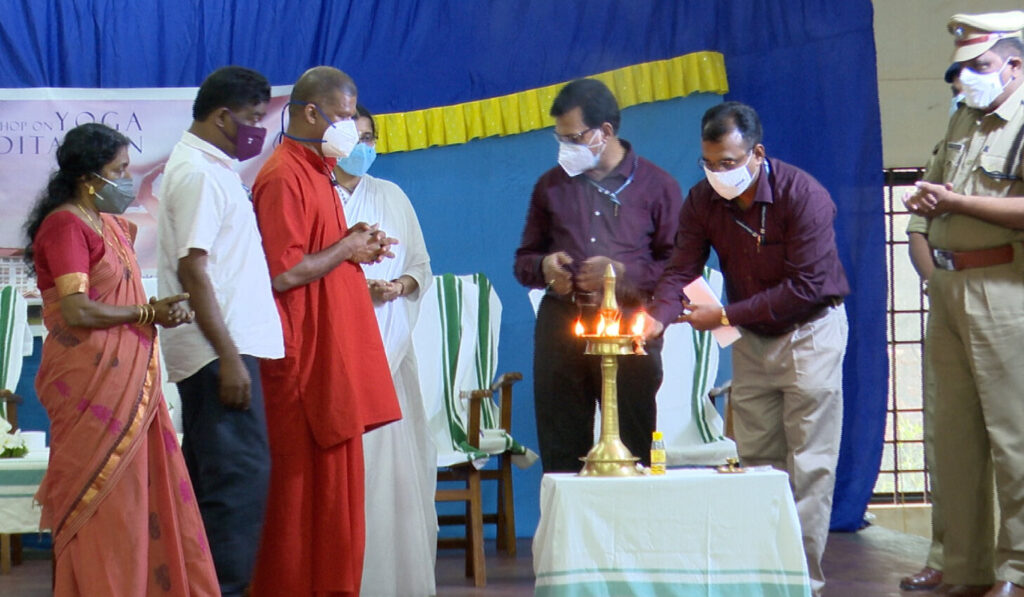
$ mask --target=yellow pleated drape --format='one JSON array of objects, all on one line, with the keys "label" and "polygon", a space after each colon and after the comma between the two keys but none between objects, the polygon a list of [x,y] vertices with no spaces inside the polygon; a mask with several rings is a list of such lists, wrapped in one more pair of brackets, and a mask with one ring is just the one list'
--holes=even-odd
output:
[{"label": "yellow pleated drape", "polygon": [[[540,129],[555,124],[548,112],[557,93],[566,82],[492,98],[407,112],[375,115],[378,137],[376,148],[379,153],[417,150],[429,147],[460,144],[476,138],[510,135]],[[681,97],[697,92],[727,93],[728,86],[723,55],[717,52],[701,51],[669,59],[633,65],[597,74],[592,76],[608,85],[617,98],[620,108]]]}]

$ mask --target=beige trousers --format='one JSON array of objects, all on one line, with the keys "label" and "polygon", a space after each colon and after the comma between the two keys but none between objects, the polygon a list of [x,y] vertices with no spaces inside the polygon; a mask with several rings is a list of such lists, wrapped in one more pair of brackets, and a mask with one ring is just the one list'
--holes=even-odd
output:
[{"label": "beige trousers", "polygon": [[935,382],[931,367],[925,361],[924,372],[923,421],[923,435],[925,458],[928,474],[931,502],[931,541],[925,565],[933,569],[944,570],[943,549],[945,527],[943,518],[944,514],[942,507],[944,503],[941,494],[942,481],[935,472],[936,462],[934,446],[935,441],[934,420]]},{"label": "beige trousers", "polygon": [[[935,377],[935,474],[940,480],[944,533],[944,581],[959,584],[987,584],[996,579],[1024,585],[1024,359],[1024,277],[1020,255],[1013,263],[958,272],[935,270],[929,284],[930,305],[926,357]],[[998,537],[993,550],[992,473],[1000,515]]]},{"label": "beige trousers", "polygon": [[733,409],[735,437],[741,462],[749,466],[767,464],[788,473],[801,525],[804,548],[813,591],[818,596],[824,585],[821,561],[828,535],[842,424],[842,364],[847,342],[848,330],[845,307],[829,308],[825,315],[804,324],[792,332],[778,337],[759,336],[743,329],[743,336],[733,347],[733,380],[730,398]]}]

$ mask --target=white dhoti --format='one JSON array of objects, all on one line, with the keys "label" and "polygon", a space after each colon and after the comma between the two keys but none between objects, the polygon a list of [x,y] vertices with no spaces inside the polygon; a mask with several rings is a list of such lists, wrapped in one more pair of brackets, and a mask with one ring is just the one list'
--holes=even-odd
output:
[{"label": "white dhoti", "polygon": [[391,248],[396,257],[363,267],[367,279],[389,281],[408,274],[419,284],[416,291],[390,302],[374,306],[402,412],[402,419],[365,434],[363,439],[366,492],[366,540],[361,595],[365,597],[423,597],[436,594],[434,570],[438,527],[434,500],[436,485],[436,449],[431,438],[420,389],[415,353],[411,335],[419,310],[419,300],[432,281],[429,259],[415,212],[406,194],[394,183],[363,175],[351,196],[344,201],[345,217],[350,226],[360,221],[380,225],[380,229],[400,242]]}]

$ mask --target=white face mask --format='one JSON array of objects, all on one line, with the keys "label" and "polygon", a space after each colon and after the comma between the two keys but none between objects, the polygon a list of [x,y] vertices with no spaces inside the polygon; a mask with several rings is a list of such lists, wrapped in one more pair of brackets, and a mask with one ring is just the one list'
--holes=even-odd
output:
[{"label": "white face mask", "polygon": [[321,149],[324,156],[330,158],[342,158],[348,156],[358,143],[359,135],[354,119],[346,119],[334,123],[329,127],[325,131]]},{"label": "white face mask", "polygon": [[749,186],[753,180],[753,176],[748,169],[747,166],[752,158],[754,152],[751,152],[746,161],[741,165],[733,169],[722,172],[714,172],[710,170],[705,166],[704,169],[708,182],[717,193],[725,199],[732,200],[744,192]]},{"label": "white face mask", "polygon": [[999,71],[985,74],[980,74],[967,67],[963,68],[960,74],[960,80],[963,90],[965,103],[972,108],[987,109],[1003,91],[1005,86],[1000,77],[1008,63],[1007,61]]},{"label": "white face mask", "polygon": [[[559,141],[558,163],[570,177],[574,177],[597,166],[600,157],[607,143],[603,138],[599,144],[585,145],[572,143],[563,141]],[[600,144],[601,148],[595,155],[591,150]]]}]

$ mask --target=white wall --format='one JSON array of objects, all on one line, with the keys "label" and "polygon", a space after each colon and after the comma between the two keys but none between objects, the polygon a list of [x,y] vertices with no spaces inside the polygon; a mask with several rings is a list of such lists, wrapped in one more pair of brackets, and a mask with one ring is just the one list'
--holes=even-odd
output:
[{"label": "white wall", "polygon": [[[1008,0],[873,0],[883,144],[884,167],[912,167],[924,165],[934,145],[945,131],[951,94],[942,77],[949,64],[953,48],[953,37],[945,30],[949,17],[957,13],[981,13],[1024,8],[1024,2]],[[843,72],[840,64],[835,72]]]}]

